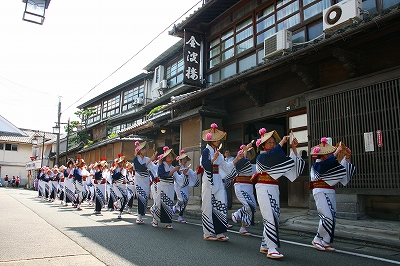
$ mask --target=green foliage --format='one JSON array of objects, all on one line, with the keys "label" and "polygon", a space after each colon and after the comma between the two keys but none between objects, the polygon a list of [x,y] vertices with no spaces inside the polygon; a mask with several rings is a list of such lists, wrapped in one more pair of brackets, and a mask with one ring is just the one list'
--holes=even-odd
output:
[{"label": "green foliage", "polygon": [[118,137],[118,134],[115,132],[111,132],[113,133],[109,134],[107,138],[110,139],[117,137]]},{"label": "green foliage", "polygon": [[80,118],[82,122],[86,121],[87,119],[88,118],[94,114],[96,114],[96,108],[94,107],[90,107],[88,108],[83,110],[79,110],[74,113],[76,115]]},{"label": "green foliage", "polygon": [[149,117],[153,114],[157,113],[158,112],[165,106],[163,105],[159,105],[161,106],[154,107],[147,115],[147,117]]},{"label": "green foliage", "polygon": [[87,140],[86,145],[84,145],[84,148],[86,148],[94,144],[96,142],[92,140]]}]

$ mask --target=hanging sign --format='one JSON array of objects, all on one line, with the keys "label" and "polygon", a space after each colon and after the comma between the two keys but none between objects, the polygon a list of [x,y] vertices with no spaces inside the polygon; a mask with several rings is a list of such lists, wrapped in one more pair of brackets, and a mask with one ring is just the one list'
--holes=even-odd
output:
[{"label": "hanging sign", "polygon": [[374,151],[374,145],[373,132],[366,132],[368,133],[364,133],[364,141],[365,151],[368,152]]},{"label": "hanging sign", "polygon": [[182,83],[197,86],[201,86],[202,82],[202,78],[200,65],[201,59],[201,48],[202,40],[201,35],[196,33],[185,30],[184,35],[184,47],[183,51],[184,67],[184,79]]}]

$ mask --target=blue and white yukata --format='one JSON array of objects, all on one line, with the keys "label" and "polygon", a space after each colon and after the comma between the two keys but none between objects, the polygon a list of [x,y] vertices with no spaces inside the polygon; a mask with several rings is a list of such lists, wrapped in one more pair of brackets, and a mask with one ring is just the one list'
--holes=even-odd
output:
[{"label": "blue and white yukata", "polygon": [[65,181],[64,172],[59,172],[57,175],[57,179],[59,180],[57,192],[58,192],[58,197],[61,202],[62,205],[65,197],[65,187],[64,189]]},{"label": "blue and white yukata", "polygon": [[318,214],[320,218],[317,234],[314,239],[314,241],[325,246],[329,246],[326,244],[332,243],[334,239],[334,232],[336,220],[336,198],[334,186],[339,182],[346,186],[355,173],[355,166],[349,162],[346,161],[346,155],[339,164],[333,153],[327,159],[323,160],[317,159],[313,165],[310,172],[310,177],[311,181],[310,185],[316,205]]},{"label": "blue and white yukata", "polygon": [[153,218],[153,226],[157,225],[160,220],[160,210],[159,206],[161,202],[160,200],[159,185],[160,179],[158,176],[158,167],[161,162],[155,164],[149,165],[150,181],[151,179],[150,186],[150,190],[151,196],[153,200],[153,204],[150,208],[150,213],[152,214]]},{"label": "blue and white yukata", "polygon": [[95,198],[95,212],[99,213],[106,203],[106,183],[107,177],[109,173],[108,169],[104,169],[103,171],[99,170],[94,172],[94,178]]},{"label": "blue and white yukata", "polygon": [[174,197],[175,193],[174,188],[174,183],[177,182],[180,186],[187,185],[188,182],[185,176],[180,175],[175,171],[171,176],[167,176],[171,173],[169,172],[174,169],[174,165],[169,165],[165,162],[158,165],[158,176],[160,180],[157,187],[159,195],[159,203],[157,207],[159,208],[159,217],[158,215],[158,211],[156,211],[157,216],[157,220],[162,223],[172,223],[172,218],[174,214],[173,210],[174,202]]},{"label": "blue and white yukata", "polygon": [[72,203],[75,202],[75,191],[74,178],[73,174],[74,168],[68,168],[64,171],[64,175],[65,179],[64,181],[65,195],[65,203],[72,202]]},{"label": "blue and white yukata", "polygon": [[236,163],[235,168],[236,166],[237,175],[234,180],[234,185],[235,193],[237,198],[243,205],[240,209],[233,213],[234,216],[238,218],[247,226],[254,225],[254,214],[256,211],[256,201],[254,193],[253,184],[251,178],[255,171],[255,166],[253,166],[248,158],[242,158]]},{"label": "blue and white yukata", "polygon": [[89,173],[90,173],[86,180],[87,197],[87,201],[88,201],[90,206],[93,206],[94,195],[94,178],[95,170],[93,169],[91,169]]},{"label": "blue and white yukata", "polygon": [[43,195],[46,200],[49,200],[50,192],[51,194],[50,188],[51,190],[51,184],[49,183],[50,181],[50,175],[47,173],[46,172],[43,176],[43,185],[44,183],[43,188]]},{"label": "blue and white yukata", "polygon": [[[188,203],[190,195],[189,192],[189,187],[195,187],[199,186],[199,179],[197,173],[195,172],[191,169],[189,169],[187,173],[188,185],[186,186],[180,186],[178,182],[175,182],[174,185],[175,192],[177,196],[177,203],[175,204],[175,208],[178,213],[179,211],[179,217],[182,217]],[[184,171],[182,170],[188,167],[185,165],[181,165],[180,171]]]},{"label": "blue and white yukata", "polygon": [[147,157],[142,157],[139,155],[133,159],[133,161],[135,172],[135,181],[136,191],[138,199],[138,219],[141,220],[141,216],[145,215],[149,197],[150,189],[150,175],[148,167],[155,167],[153,162],[150,162],[148,166],[145,164],[151,159]]},{"label": "blue and white yukata", "polygon": [[41,170],[38,175],[37,177],[38,181],[38,197],[42,197],[43,199],[44,195],[43,193],[44,189],[44,180],[43,182],[44,176],[45,174],[43,170]]},{"label": "blue and white yukata", "polygon": [[84,198],[85,195],[86,197],[86,192],[83,185],[84,179],[86,182],[86,179],[89,175],[89,173],[85,168],[81,167],[76,167],[73,172],[75,188],[76,202],[78,209],[80,209],[80,205],[82,202]]},{"label": "blue and white yukata", "polygon": [[286,156],[281,146],[279,145],[268,151],[261,151],[256,160],[256,185],[255,185],[258,201],[263,219],[264,228],[263,231],[263,236],[260,249],[264,250],[268,249],[268,253],[276,252],[276,248],[280,247],[279,232],[280,209],[279,192],[278,178],[284,175],[292,182],[301,174],[304,169],[305,163],[303,159],[298,155],[296,156],[291,150],[290,157]]},{"label": "blue and white yukata", "polygon": [[49,185],[51,186],[50,199],[53,203],[55,201],[57,194],[58,184],[59,182],[58,177],[58,173],[54,174],[53,172],[51,176],[50,174],[50,178]]},{"label": "blue and white yukata", "polygon": [[112,173],[112,178],[114,185],[113,184],[114,191],[117,196],[119,201],[120,201],[119,208],[120,216],[123,211],[127,203],[128,192],[126,187],[127,181],[126,177],[127,173],[126,169],[124,168],[115,168],[113,174]]},{"label": "blue and white yukata", "polygon": [[106,181],[107,181],[106,186],[107,197],[107,201],[108,205],[107,206],[109,211],[115,210],[117,203],[118,197],[116,193],[115,192],[113,184],[112,176],[109,170],[110,169],[107,169],[108,173]]},{"label": "blue and white yukata", "polygon": [[136,191],[134,179],[134,173],[130,171],[127,171],[127,191],[128,195],[127,199],[128,213],[130,213],[133,205],[133,201],[135,197],[136,193]]},{"label": "blue and white yukata", "polygon": [[221,235],[227,231],[228,222],[227,211],[225,183],[222,181],[228,182],[235,177],[235,167],[233,162],[226,162],[222,154],[219,155],[212,165],[211,160],[214,157],[215,151],[213,147],[207,144],[205,149],[202,152],[200,160],[200,164],[204,171],[202,177],[202,224],[204,237],[210,236]]}]

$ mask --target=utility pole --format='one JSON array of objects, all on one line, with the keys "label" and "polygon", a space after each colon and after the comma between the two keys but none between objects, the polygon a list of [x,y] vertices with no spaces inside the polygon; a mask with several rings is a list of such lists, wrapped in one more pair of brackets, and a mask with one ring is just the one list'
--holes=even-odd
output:
[{"label": "utility pole", "polygon": [[56,164],[59,168],[59,160],[60,138],[60,129],[61,109],[61,96],[59,96],[58,111],[57,115],[58,119],[57,125],[58,127],[57,137],[56,154]]}]

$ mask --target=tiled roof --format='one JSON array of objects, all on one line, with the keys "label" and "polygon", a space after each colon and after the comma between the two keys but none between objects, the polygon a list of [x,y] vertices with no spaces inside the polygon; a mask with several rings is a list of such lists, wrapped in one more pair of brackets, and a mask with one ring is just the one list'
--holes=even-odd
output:
[{"label": "tiled roof", "polygon": [[1,135],[12,136],[10,135],[19,136],[26,136],[24,132],[22,131],[9,121],[7,119],[0,115],[0,137]]},{"label": "tiled roof", "polygon": [[[22,136],[12,135],[5,133],[1,132],[0,135],[0,141],[5,142],[24,143],[28,143],[28,144],[32,143],[32,138],[33,140],[36,133],[41,139],[43,137],[43,132],[25,129],[20,130],[26,134],[26,136]],[[46,132],[45,131],[45,136],[46,142],[49,141],[53,141],[57,138],[57,134]],[[39,143],[42,141],[39,139]]]}]

